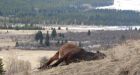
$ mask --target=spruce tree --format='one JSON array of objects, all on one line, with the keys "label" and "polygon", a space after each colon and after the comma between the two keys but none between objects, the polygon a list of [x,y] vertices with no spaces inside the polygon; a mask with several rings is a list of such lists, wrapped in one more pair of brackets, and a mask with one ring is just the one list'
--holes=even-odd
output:
[{"label": "spruce tree", "polygon": [[58,30],[61,30],[61,27],[59,25]]},{"label": "spruce tree", "polygon": [[54,27],[51,34],[52,39],[53,37],[54,39],[57,35],[56,29]]},{"label": "spruce tree", "polygon": [[80,41],[79,43],[79,47],[82,47],[82,43]]},{"label": "spruce tree", "polygon": [[87,34],[88,34],[89,37],[91,35],[91,31],[89,29]]},{"label": "spruce tree", "polygon": [[68,28],[65,29],[68,30]]},{"label": "spruce tree", "polygon": [[65,43],[69,42],[67,41],[69,40],[65,40]]},{"label": "spruce tree", "polygon": [[18,47],[19,46],[19,42],[17,40],[15,47]]},{"label": "spruce tree", "polygon": [[62,36],[60,37],[65,38],[65,35],[63,34],[60,35]]},{"label": "spruce tree", "polygon": [[60,44],[60,40],[57,40],[56,46],[59,46]]},{"label": "spruce tree", "polygon": [[43,35],[41,31],[38,31],[35,36],[35,40],[37,41],[41,41],[40,42],[41,45],[43,41]]},{"label": "spruce tree", "polygon": [[46,36],[45,40],[45,44],[46,46],[50,46],[50,41],[49,37],[49,33],[48,30]]},{"label": "spruce tree", "polygon": [[62,46],[64,43],[62,39],[61,44]]}]

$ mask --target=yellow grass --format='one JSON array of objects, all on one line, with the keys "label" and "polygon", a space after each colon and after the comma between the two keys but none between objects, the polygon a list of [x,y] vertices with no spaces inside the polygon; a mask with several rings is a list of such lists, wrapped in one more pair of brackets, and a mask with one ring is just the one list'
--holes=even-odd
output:
[{"label": "yellow grass", "polygon": [[[101,60],[89,61],[85,61],[78,63],[73,63],[69,65],[65,66],[60,66],[47,70],[42,71],[38,71],[34,72],[33,69],[38,67],[40,63],[39,62],[40,59],[45,56],[46,57],[50,58],[49,57],[53,56],[56,51],[48,50],[44,51],[40,50],[33,51],[29,50],[22,50],[14,49],[15,43],[10,39],[5,39],[7,40],[0,39],[0,47],[4,47],[8,46],[12,47],[8,50],[2,49],[4,50],[0,51],[0,58],[2,58],[4,62],[4,68],[8,63],[9,58],[15,58],[21,60],[29,61],[31,64],[32,68],[31,75],[140,75],[140,40],[130,40],[123,44],[117,46],[111,49],[105,51],[105,53],[107,56],[105,59]],[[23,35],[28,33],[29,34],[33,34],[38,31],[33,30],[25,31],[21,31],[23,30],[16,32],[18,31],[12,30],[7,30],[10,32],[6,34],[8,35],[9,34],[23,34]],[[6,33],[6,30],[1,30],[0,33]],[[25,75],[23,74],[16,74],[19,75]],[[47,31],[43,31],[44,34]]]},{"label": "yellow grass", "polygon": [[107,58],[103,59],[104,60],[89,61],[77,63],[75,63],[65,66],[61,66],[47,70],[46,70],[42,72],[33,73],[32,75],[140,75],[140,41],[134,41],[130,40],[132,41],[127,41],[127,43],[125,44],[123,44],[108,50],[106,53],[107,54]]},{"label": "yellow grass", "polygon": [[0,58],[4,58],[3,59],[5,66],[8,62],[8,59],[12,57],[22,60],[25,60],[30,62],[33,69],[34,68],[35,68],[39,66],[39,62],[40,58],[45,57],[43,56],[48,57],[49,57],[53,55],[55,52],[56,51],[43,51],[39,50],[35,51],[26,50],[28,51],[24,50],[17,50],[13,49],[15,50],[10,50],[8,51],[4,50],[0,52]]}]

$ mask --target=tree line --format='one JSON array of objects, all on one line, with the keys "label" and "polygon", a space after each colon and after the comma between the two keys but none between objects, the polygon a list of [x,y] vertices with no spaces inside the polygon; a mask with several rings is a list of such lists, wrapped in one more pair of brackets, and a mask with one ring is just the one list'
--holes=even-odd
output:
[{"label": "tree line", "polygon": [[95,9],[87,11],[84,11],[88,8],[81,6],[85,3],[90,4],[94,7],[106,5],[109,5],[113,3],[113,0],[106,0],[108,1],[100,0],[62,0],[56,1],[58,0],[39,0],[41,1],[35,0],[13,0],[1,0],[0,7],[0,16],[1,16],[4,18],[0,18],[0,23],[1,25],[10,23],[14,24],[18,23],[29,24],[46,24],[44,25],[51,24],[62,24],[68,25],[75,24],[79,25],[83,24],[88,25],[139,25],[140,23],[139,18],[140,20],[140,14],[139,12],[131,11],[113,10],[104,10]]},{"label": "tree line", "polygon": [[[73,8],[73,9],[64,10],[62,13],[61,11],[57,10],[53,10],[39,11],[39,13],[32,16],[31,16],[28,14],[27,13],[25,18],[25,16],[15,16],[19,18],[10,17],[9,19],[0,19],[0,23],[2,24],[6,24],[10,23],[14,24],[18,23],[29,24],[45,24],[43,25],[53,24],[70,25],[75,25],[73,24],[80,25],[82,24],[87,25],[128,25],[126,26],[133,25],[139,25],[140,23],[139,18],[140,20],[140,15],[139,15],[140,13],[139,12],[131,11],[114,10],[97,10],[99,9],[89,11],[85,11],[85,12],[81,10],[79,10],[79,11]],[[59,11],[58,13],[55,11]]]},{"label": "tree line", "polygon": [[0,25],[0,29],[8,29],[21,30],[43,30],[45,29],[40,26],[36,26],[32,24],[28,24],[18,25],[11,26],[13,25],[8,25],[4,24],[6,25]]},{"label": "tree line", "polygon": [[[43,32],[42,31],[38,31],[35,35],[34,40],[35,38],[35,42],[36,40],[40,45],[48,47],[51,46],[52,43],[56,45],[56,46],[60,46],[63,45],[63,44],[68,42],[70,40],[65,38],[65,34],[63,33],[57,33],[56,29],[54,28],[52,28],[52,30],[50,34],[49,35],[49,31],[48,30],[46,34],[41,33]],[[87,32],[87,36],[91,36],[91,32],[89,29]],[[80,40],[79,45],[80,46],[82,46],[82,42]],[[18,47],[19,46],[17,41],[16,46]],[[59,29],[59,28],[58,27],[58,29]]]},{"label": "tree line", "polygon": [[[62,44],[67,43],[67,40],[63,38],[65,38],[65,37],[63,33],[57,33],[56,29],[54,28],[52,28],[52,31],[50,35],[48,30],[47,33],[46,33],[44,38],[44,34],[41,32],[43,31],[38,31],[35,35],[35,39],[34,37],[35,41],[36,41],[40,43],[42,45],[49,47],[51,45],[51,41],[55,41],[55,43],[57,46],[64,45]],[[60,37],[63,39],[57,38],[55,37]],[[56,41],[57,41],[57,42],[56,43]]]}]

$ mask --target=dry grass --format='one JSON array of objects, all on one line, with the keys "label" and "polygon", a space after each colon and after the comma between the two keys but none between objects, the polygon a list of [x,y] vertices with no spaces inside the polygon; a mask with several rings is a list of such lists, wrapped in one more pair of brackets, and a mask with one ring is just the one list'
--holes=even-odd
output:
[{"label": "dry grass", "polygon": [[5,64],[6,66],[10,56],[10,58],[13,57],[14,57],[20,60],[29,61],[31,64],[33,70],[35,68],[41,65],[40,64],[39,62],[42,57],[49,57],[53,55],[56,51],[43,51],[39,50],[35,51],[29,50],[25,51],[27,50],[22,50],[10,49],[9,51],[3,50],[4,51],[0,51],[0,58],[2,58],[4,62],[4,66]]},{"label": "dry grass", "polygon": [[[14,75],[27,75],[31,73],[31,75],[140,75],[140,40],[135,41],[131,40],[130,40],[123,44],[119,45],[113,48],[106,51],[104,52],[107,54],[107,58],[106,58],[102,60],[90,61],[86,61],[78,63],[74,63],[66,66],[61,66],[47,70],[39,72],[32,72],[31,70],[39,66],[40,65],[39,60],[40,59],[45,56],[46,57],[50,57],[57,51],[45,51],[37,50],[39,51],[34,51],[11,49],[8,51],[4,50],[0,52],[0,57],[3,58],[5,67],[5,69],[9,70],[10,73],[13,73],[14,71]],[[14,46],[16,42],[12,42],[11,40],[6,40],[6,41],[2,39],[1,42],[0,47],[10,46]],[[33,34],[38,31],[28,31],[29,33],[27,34]],[[13,69],[9,69],[6,67],[9,65],[13,66]],[[18,31],[20,32],[16,34],[23,34],[28,32]],[[15,31],[9,31],[10,33],[8,34],[15,34]],[[22,66],[18,66],[15,67],[14,65],[18,65],[21,64],[22,64]],[[12,61],[9,57],[14,57],[14,59],[12,58]],[[31,68],[29,67],[28,67],[27,66],[33,66]],[[10,61],[14,62],[14,63],[8,62]],[[23,66],[26,66],[25,69]],[[15,62],[16,63],[18,64],[14,64]],[[24,63],[26,65],[23,65]],[[20,71],[23,70],[25,71]],[[13,74],[8,74],[11,75]],[[30,62],[30,65],[29,64]]]},{"label": "dry grass", "polygon": [[54,68],[47,70],[46,70],[42,72],[33,73],[32,75],[140,75],[140,41],[135,41],[129,40],[131,41],[127,41],[126,44],[124,44],[118,45],[118,46],[108,50],[106,53],[107,54],[107,58],[103,59],[104,60],[91,61],[76,63],[71,64],[67,66],[62,66]]},{"label": "dry grass", "polygon": [[10,58],[9,59],[6,66],[6,71],[5,75],[17,75],[19,74],[22,75],[20,74],[25,75],[29,75],[31,70],[31,66],[30,62],[22,60],[17,59],[17,58],[12,57]]}]

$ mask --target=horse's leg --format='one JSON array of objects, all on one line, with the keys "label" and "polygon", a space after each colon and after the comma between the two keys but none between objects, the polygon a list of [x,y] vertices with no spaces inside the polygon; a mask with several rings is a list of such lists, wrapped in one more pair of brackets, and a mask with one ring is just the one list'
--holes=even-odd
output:
[{"label": "horse's leg", "polygon": [[59,57],[59,52],[57,52],[54,56],[49,59],[49,61],[42,66],[37,69],[44,69],[48,67],[53,61],[58,59]]},{"label": "horse's leg", "polygon": [[51,66],[51,67],[55,67],[59,65],[61,62],[65,61],[70,54],[69,53],[65,55],[59,59],[58,60],[57,62],[52,65]]}]

